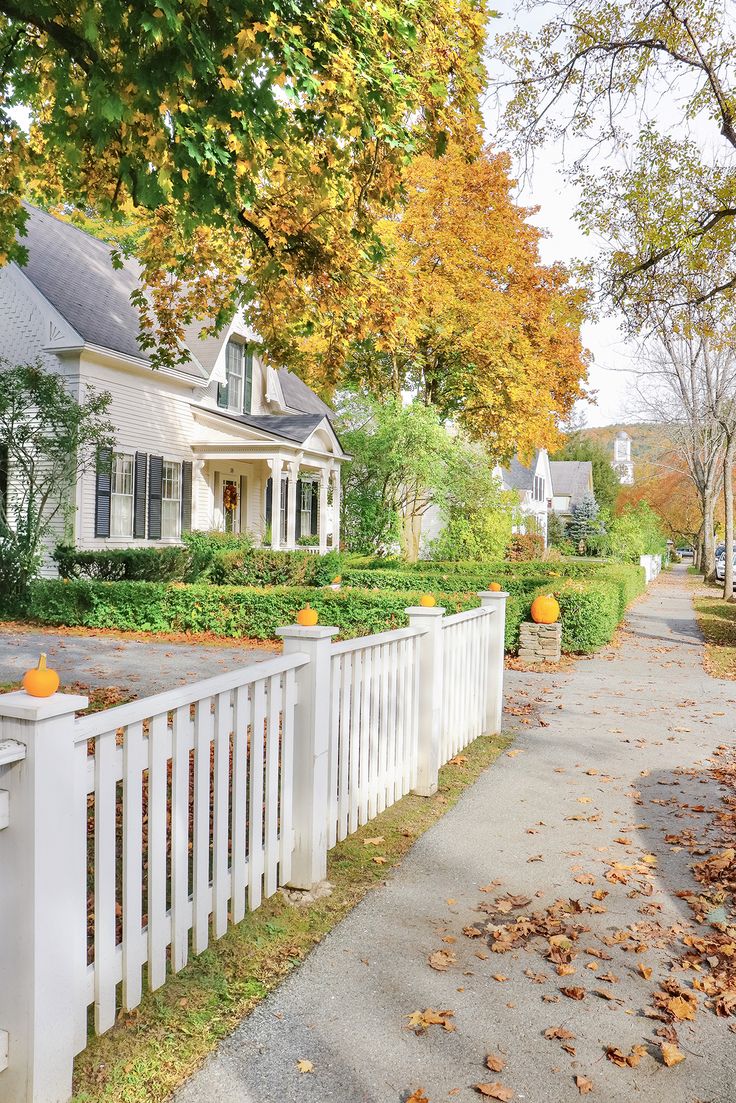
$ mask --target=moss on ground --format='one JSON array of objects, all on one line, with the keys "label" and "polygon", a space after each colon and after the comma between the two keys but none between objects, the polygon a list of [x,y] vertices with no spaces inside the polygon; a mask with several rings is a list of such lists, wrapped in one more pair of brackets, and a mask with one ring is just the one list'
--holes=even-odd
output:
[{"label": "moss on ground", "polygon": [[[307,907],[294,907],[278,893],[154,993],[147,993],[138,1009],[129,1014],[122,1014],[113,1030],[91,1041],[75,1063],[74,1103],[162,1103],[202,1062],[208,1053],[249,1013],[370,890],[384,881],[387,871],[401,862],[415,840],[455,805],[462,794],[513,740],[507,735],[477,738],[454,762],[441,769],[438,792],[430,798],[409,795],[330,851],[328,877],[334,886],[332,894]],[[381,846],[365,846],[365,840],[383,836]],[[385,864],[373,860],[384,857]]]}]

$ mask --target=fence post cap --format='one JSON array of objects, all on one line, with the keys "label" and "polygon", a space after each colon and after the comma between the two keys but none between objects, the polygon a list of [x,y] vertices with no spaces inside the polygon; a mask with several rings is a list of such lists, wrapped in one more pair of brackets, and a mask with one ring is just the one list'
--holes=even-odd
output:
[{"label": "fence post cap", "polygon": [[447,610],[443,607],[439,606],[416,606],[405,608],[405,614],[415,617],[432,617],[443,616]]},{"label": "fence post cap", "polygon": [[511,593],[504,591],[499,591],[483,590],[477,592],[477,596],[483,599],[488,599],[499,600],[508,598]]},{"label": "fence post cap", "polygon": [[292,638],[308,640],[318,640],[330,638],[338,634],[340,630],[338,626],[326,626],[322,625],[308,626],[294,625],[280,627],[275,629],[275,634],[283,638]]},{"label": "fence post cap", "polygon": [[41,698],[31,696],[23,690],[19,690],[4,694],[0,694],[0,716],[30,720],[41,720],[77,712],[87,708],[89,702],[88,697],[80,695],[61,693],[57,692],[49,697]]}]

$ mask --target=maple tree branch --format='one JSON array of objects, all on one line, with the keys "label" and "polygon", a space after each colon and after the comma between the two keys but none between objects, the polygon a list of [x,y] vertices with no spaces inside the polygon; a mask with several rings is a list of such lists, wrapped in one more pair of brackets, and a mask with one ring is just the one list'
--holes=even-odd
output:
[{"label": "maple tree branch", "polygon": [[6,15],[8,19],[29,25],[47,35],[66,51],[73,60],[88,74],[94,65],[99,63],[99,56],[88,41],[81,35],[69,27],[42,16],[30,6],[22,7],[11,0],[0,0],[0,12]]}]

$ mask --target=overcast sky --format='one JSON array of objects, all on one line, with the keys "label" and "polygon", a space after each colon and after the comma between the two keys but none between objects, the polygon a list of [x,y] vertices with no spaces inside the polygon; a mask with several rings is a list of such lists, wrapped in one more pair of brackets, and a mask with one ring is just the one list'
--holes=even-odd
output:
[{"label": "overcast sky", "polygon": [[[546,262],[570,260],[595,255],[595,245],[582,235],[573,217],[576,200],[575,191],[562,174],[559,153],[555,148],[545,147],[536,153],[533,173],[518,194],[517,200],[526,206],[540,206],[540,211],[533,221],[550,235],[541,244],[542,259]],[[597,426],[631,420],[634,413],[632,366],[636,363],[636,348],[622,339],[616,318],[606,318],[594,324],[585,324],[582,339],[594,358],[589,377],[590,387],[595,394],[595,402],[582,403],[581,407],[588,425]],[[490,32],[492,36],[512,28],[519,18],[527,29],[533,29],[531,17],[527,12],[518,17],[514,12],[515,0],[496,0],[494,6],[501,14],[501,18],[490,21]],[[488,139],[493,145],[493,136],[496,131],[497,107],[494,97],[488,101],[485,114]],[[537,26],[544,20],[536,16],[533,25]],[[498,78],[499,72],[493,72],[490,76]]]}]

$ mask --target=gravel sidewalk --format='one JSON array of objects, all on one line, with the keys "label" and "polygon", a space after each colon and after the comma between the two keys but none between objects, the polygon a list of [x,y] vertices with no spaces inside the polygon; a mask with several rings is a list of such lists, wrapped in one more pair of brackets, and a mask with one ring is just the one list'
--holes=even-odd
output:
[{"label": "gravel sidewalk", "polygon": [[[299,969],[253,1012],[176,1096],[179,1103],[400,1103],[422,1088],[416,1099],[469,1101],[482,1097],[473,1085],[499,1083],[509,1090],[489,1098],[559,1103],[587,1094],[606,1103],[733,1103],[736,1044],[728,1019],[717,1019],[701,994],[695,1019],[673,1023],[685,1061],[665,1068],[658,1047],[665,1024],[642,1014],[658,1000],[654,993],[674,977],[691,996],[693,971],[671,970],[678,935],[692,923],[690,909],[677,893],[692,886],[688,849],[665,844],[664,834],[691,828],[701,840],[711,819],[696,810],[717,808],[721,793],[707,772],[707,757],[721,742],[733,746],[734,684],[706,676],[685,575],[664,576],[632,611],[620,646],[580,663],[564,676],[524,675],[535,695],[544,690],[542,721],[521,729],[517,742],[414,847],[403,864],[332,932]],[[565,921],[582,927],[567,972],[550,960],[548,939],[536,937],[502,953],[491,952],[492,937],[468,938],[463,928],[506,924],[534,912],[554,917],[554,901],[570,901]],[[453,1032],[435,1024],[419,1035],[410,1030],[407,1015],[426,1008],[451,1009]],[[605,1056],[609,1046],[628,1054],[636,1044],[647,1047],[636,1067],[619,1067]],[[426,957],[439,949],[452,950],[457,962],[442,973],[429,968]],[[493,902],[509,893],[531,899],[507,913]],[[506,1062],[499,1073],[484,1067],[487,1053]],[[575,1039],[548,1039],[543,1032],[558,1026]],[[312,1062],[312,1071],[299,1072],[298,1060]]]}]

